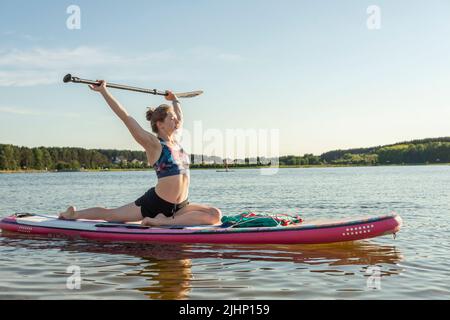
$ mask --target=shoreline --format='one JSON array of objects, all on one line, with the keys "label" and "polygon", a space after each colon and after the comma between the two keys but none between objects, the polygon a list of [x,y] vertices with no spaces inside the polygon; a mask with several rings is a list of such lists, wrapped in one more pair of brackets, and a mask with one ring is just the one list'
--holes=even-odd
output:
[{"label": "shoreline", "polygon": [[[369,165],[300,165],[283,165],[271,167],[265,166],[234,167],[229,167],[229,171],[232,172],[236,170],[249,169],[291,169],[295,168],[299,169],[303,168],[342,168],[365,167],[407,166],[450,166],[450,163],[436,163],[432,164],[397,164]],[[35,173],[51,173],[78,172],[76,173],[85,172],[85,173],[92,172],[116,172],[139,171],[147,171],[153,168],[140,168],[138,169],[95,169],[73,170],[65,170],[61,171],[53,170],[34,170],[36,169],[28,170],[0,170],[0,174],[9,174],[20,173],[24,174]],[[221,167],[214,167],[208,168],[202,167],[204,168],[190,168],[190,170],[219,170],[222,172],[226,172],[226,169]]]}]

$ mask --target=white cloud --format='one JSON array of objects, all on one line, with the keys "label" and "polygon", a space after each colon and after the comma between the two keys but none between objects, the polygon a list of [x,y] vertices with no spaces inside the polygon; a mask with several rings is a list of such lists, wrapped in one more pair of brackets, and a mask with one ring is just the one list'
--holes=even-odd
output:
[{"label": "white cloud", "polygon": [[13,37],[18,38],[32,42],[38,41],[40,38],[33,36],[29,34],[20,34],[15,31],[11,30],[4,30],[6,31],[2,31],[1,35],[7,37]]},{"label": "white cloud", "polygon": [[15,34],[15,32],[11,30],[4,30],[6,31],[2,31],[2,35],[5,36],[11,36]]},{"label": "white cloud", "polygon": [[5,107],[0,107],[0,113],[6,113],[22,115],[32,115],[34,116],[43,115],[43,113],[37,112],[33,110],[21,109],[17,108]]},{"label": "white cloud", "polygon": [[243,57],[239,55],[235,54],[231,54],[223,53],[218,55],[218,58],[225,61],[236,62],[238,62],[243,60]]},{"label": "white cloud", "polygon": [[13,69],[24,69],[28,68],[37,69],[47,69],[54,70],[69,66],[89,66],[103,64],[110,62],[114,63],[121,60],[113,55],[107,55],[100,50],[95,48],[83,47],[79,47],[72,50],[66,49],[60,49],[52,50],[39,48],[35,48],[27,51],[15,49],[7,52],[0,52],[0,66],[7,67]]},{"label": "white cloud", "polygon": [[56,81],[55,79],[59,80],[63,76],[54,71],[20,70],[15,71],[0,71],[0,87],[9,87],[14,86],[19,87],[23,86],[44,85],[55,83]]},{"label": "white cloud", "polygon": [[[4,113],[20,115],[25,116],[53,116],[57,117],[74,118],[79,118],[81,115],[77,113],[72,112],[66,113],[56,113],[42,112],[34,110],[15,107],[1,107],[0,105],[0,113]],[[39,110],[42,108],[35,108]]]},{"label": "white cloud", "polygon": [[177,56],[173,53],[169,51],[154,52],[143,54],[138,54],[127,56],[120,55],[101,48],[83,46],[72,49],[52,49],[35,48],[28,50],[21,50],[17,49],[0,51],[0,68],[3,69],[0,73],[0,86],[8,87],[13,86],[29,86],[58,83],[62,81],[62,78],[68,70],[91,74],[100,69],[100,74],[107,70],[125,70],[120,73],[126,77],[126,73],[133,72],[133,69],[141,70],[153,66],[161,66],[162,63],[176,60]]},{"label": "white cloud", "polygon": [[219,61],[236,62],[243,61],[244,59],[241,55],[232,53],[221,52],[217,49],[212,47],[204,46],[200,46],[189,50],[189,53],[195,57],[199,59],[213,61]]},{"label": "white cloud", "polygon": [[120,74],[121,81],[129,79],[133,82],[176,81],[184,81],[192,78],[191,74],[183,69],[186,59],[195,59],[208,62],[233,63],[243,61],[243,57],[237,54],[220,52],[216,49],[211,47],[197,47],[187,51],[187,55],[169,50],[165,50],[154,52],[136,53],[123,55],[104,48],[81,46],[73,49],[63,48],[50,49],[46,48],[34,48],[26,50],[17,49],[9,50],[0,50],[0,87],[18,87],[57,84],[61,82],[64,75],[68,72],[73,72],[75,76],[88,77],[93,74],[106,78],[111,71],[116,75]]},{"label": "white cloud", "polygon": [[80,118],[81,116],[80,114],[76,113],[75,113],[71,112],[73,113],[66,113],[60,114],[56,114],[56,116],[60,116],[68,118]]}]

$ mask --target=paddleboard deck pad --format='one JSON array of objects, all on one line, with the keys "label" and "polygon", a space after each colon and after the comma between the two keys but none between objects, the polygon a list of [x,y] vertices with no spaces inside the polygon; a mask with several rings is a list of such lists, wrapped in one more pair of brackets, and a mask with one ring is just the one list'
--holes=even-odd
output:
[{"label": "paddleboard deck pad", "polygon": [[401,217],[395,213],[380,216],[334,220],[327,220],[307,221],[297,224],[287,226],[238,228],[217,226],[199,226],[185,227],[181,226],[161,227],[145,227],[135,223],[117,223],[87,220],[62,220],[57,217],[26,213],[19,213],[0,220],[0,229],[5,232],[12,232],[26,234],[44,235],[53,238],[59,238],[63,237],[110,241],[131,242],[170,243],[209,243],[232,244],[317,244],[361,240],[389,234],[395,234],[400,230],[402,223]]}]

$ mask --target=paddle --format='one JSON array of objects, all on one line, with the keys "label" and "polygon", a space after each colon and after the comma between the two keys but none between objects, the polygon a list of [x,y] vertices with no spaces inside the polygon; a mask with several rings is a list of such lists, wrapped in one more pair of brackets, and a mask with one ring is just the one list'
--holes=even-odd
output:
[{"label": "paddle", "polygon": [[[156,95],[168,96],[166,92],[159,91],[155,89],[148,89],[129,86],[111,83],[107,83],[107,87],[118,89],[126,90],[145,93]],[[81,79],[77,77],[73,77],[71,74],[67,74],[63,79],[64,84],[65,83],[71,82],[75,83],[79,83],[95,85],[99,85],[100,83],[96,81],[91,80]],[[197,96],[203,93],[203,91],[191,91],[193,92],[175,93],[176,96],[180,98],[188,98]]]}]

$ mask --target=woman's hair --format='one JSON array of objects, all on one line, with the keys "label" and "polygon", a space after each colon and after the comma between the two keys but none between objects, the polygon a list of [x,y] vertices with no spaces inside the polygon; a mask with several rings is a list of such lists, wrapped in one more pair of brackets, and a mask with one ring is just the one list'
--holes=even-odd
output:
[{"label": "woman's hair", "polygon": [[171,107],[170,106],[166,104],[162,104],[155,109],[153,108],[148,108],[147,112],[146,113],[146,119],[150,122],[152,130],[154,133],[158,133],[157,121],[158,122],[159,121],[163,122],[167,116],[169,111]]}]

